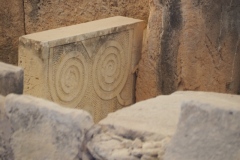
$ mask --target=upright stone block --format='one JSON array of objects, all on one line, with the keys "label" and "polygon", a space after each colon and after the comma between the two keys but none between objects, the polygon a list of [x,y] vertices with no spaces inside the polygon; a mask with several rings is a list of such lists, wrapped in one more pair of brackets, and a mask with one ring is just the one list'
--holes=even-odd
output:
[{"label": "upright stone block", "polygon": [[118,16],[114,17],[82,24],[41,32],[24,36],[20,38],[19,55],[19,65],[25,69],[24,93],[51,100],[65,106],[84,109],[90,112],[94,116],[95,122],[101,119],[111,112],[119,108],[132,104],[135,100],[134,95],[135,87],[135,78],[134,69],[140,58],[143,28],[145,27],[144,22],[140,20]]},{"label": "upright stone block", "polygon": [[52,102],[36,98],[31,96],[10,94],[6,98],[5,106],[7,115],[10,120],[13,132],[11,138],[10,144],[13,151],[14,159],[21,160],[28,160],[32,159],[37,160],[49,159],[56,160],[72,160],[81,159],[82,153],[83,141],[85,137],[85,132],[93,125],[93,121],[91,116],[87,112],[80,110],[64,108]]},{"label": "upright stone block", "polygon": [[240,114],[240,96],[236,95],[230,95],[218,94],[220,95],[209,93],[211,94],[206,94],[205,93],[206,97],[200,101],[196,100],[190,101],[189,100],[182,104],[181,111],[180,119],[177,128],[176,133],[173,137],[168,148],[167,148],[164,160],[231,160],[239,160],[240,158]]},{"label": "upright stone block", "polygon": [[11,65],[0,62],[0,94],[3,95],[7,95],[10,93],[22,94],[23,92],[23,70],[19,67],[18,67]]}]

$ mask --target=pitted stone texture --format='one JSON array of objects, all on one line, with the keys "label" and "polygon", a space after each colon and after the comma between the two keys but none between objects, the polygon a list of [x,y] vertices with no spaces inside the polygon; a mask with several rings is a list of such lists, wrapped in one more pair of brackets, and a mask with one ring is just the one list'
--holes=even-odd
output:
[{"label": "pitted stone texture", "polygon": [[161,94],[161,90],[158,87],[158,69],[157,71],[159,58],[158,58],[160,51],[161,36],[162,28],[162,14],[163,8],[159,0],[149,0],[150,7],[150,11],[147,29],[146,30],[146,35],[143,42],[143,46],[141,59],[138,68],[138,74],[136,86],[136,99],[137,101],[144,100],[155,97],[160,94]]},{"label": "pitted stone texture", "polygon": [[10,122],[6,114],[5,108],[4,105],[5,101],[5,97],[4,97],[0,95],[0,159],[3,160],[13,160],[13,154],[12,150],[10,146],[10,138],[12,133],[11,128]]},{"label": "pitted stone texture", "polygon": [[2,0],[0,2],[0,54],[0,61],[12,64],[17,65],[18,59],[18,53],[17,55],[18,49],[18,38],[21,36],[25,34],[24,21],[24,11],[23,0],[10,0],[6,1]]},{"label": "pitted stone texture", "polygon": [[133,105],[110,114],[104,119],[99,122],[101,126],[97,126],[88,132],[86,139],[89,141],[87,145],[88,150],[87,159],[92,158],[91,155],[98,160],[111,159],[119,160],[124,159],[135,159],[140,160],[144,159],[148,160],[155,159],[163,159],[165,152],[171,138],[175,133],[180,114],[180,107],[183,102],[191,100],[202,102],[210,102],[213,100],[212,104],[218,104],[217,100],[222,99],[221,103],[224,101],[231,101],[231,95],[207,92],[180,91],[167,96],[159,96],[155,98],[140,102]]},{"label": "pitted stone texture", "polygon": [[233,95],[215,94],[207,93],[204,100],[198,101],[187,101],[183,103],[181,109],[182,109],[180,118],[176,133],[171,141],[169,146],[166,151],[166,156],[165,154],[164,160],[199,160],[205,159],[218,160],[240,160],[240,123],[239,125],[240,117],[240,96]]},{"label": "pitted stone texture", "polygon": [[82,23],[115,16],[124,16],[141,19],[147,21],[149,12],[148,0],[81,0],[77,1],[73,0],[63,1],[47,0],[49,1],[24,1],[25,12],[26,30],[27,34],[56,28],[71,25]]},{"label": "pitted stone texture", "polygon": [[240,92],[240,67],[238,62],[240,61],[240,42],[239,38],[240,32],[240,25],[239,21],[240,13],[240,1],[198,0],[167,0],[163,1],[155,0],[150,0],[150,14],[146,41],[141,62],[139,66],[137,85],[137,99],[138,101],[157,96],[159,94],[170,94],[178,90],[210,91],[236,94]]},{"label": "pitted stone texture", "polygon": [[135,102],[135,82],[136,76],[134,70],[140,58],[143,30],[145,26],[144,22],[140,20],[118,16],[91,22],[37,33],[24,36],[20,38],[19,57],[19,65],[23,67],[25,72],[24,93],[51,100],[64,106],[84,109],[88,111],[94,116],[94,120],[98,121],[103,118],[109,113]]},{"label": "pitted stone texture", "polygon": [[147,133],[140,133],[134,130],[131,130],[118,127],[116,128],[113,126],[103,126],[99,125],[91,129],[87,135],[88,142],[86,146],[88,152],[85,153],[83,160],[89,160],[93,159],[100,160],[107,160],[105,159],[114,160],[123,160],[127,159],[136,160],[160,160],[163,155],[165,150],[166,144],[168,144],[170,137],[160,138],[150,138],[151,136]]},{"label": "pitted stone texture", "polygon": [[14,159],[23,160],[29,159],[40,160],[46,159],[73,160],[81,159],[82,155],[82,149],[83,141],[85,136],[85,132],[93,125],[93,121],[90,115],[86,112],[81,110],[69,109],[60,106],[52,102],[28,96],[23,95],[19,96],[17,95],[11,94],[6,97],[6,104],[5,102],[6,111],[11,123],[13,131],[13,134],[11,138],[11,146],[13,151]]},{"label": "pitted stone texture", "polygon": [[11,65],[0,62],[0,94],[3,95],[7,95],[11,93],[22,94],[23,92],[23,70],[19,67],[18,67]]},{"label": "pitted stone texture", "polygon": [[178,95],[162,96],[137,103],[131,106],[117,111],[108,115],[108,117],[104,119],[99,122],[101,126],[97,126],[89,132],[87,137],[88,141],[87,147],[89,152],[89,157],[85,159],[90,159],[91,155],[98,160],[111,159],[119,160],[128,159],[138,160],[149,159],[147,160],[156,159],[161,159],[165,151],[166,145],[175,131],[178,120],[178,116],[180,111],[180,104],[184,96],[180,94]]}]

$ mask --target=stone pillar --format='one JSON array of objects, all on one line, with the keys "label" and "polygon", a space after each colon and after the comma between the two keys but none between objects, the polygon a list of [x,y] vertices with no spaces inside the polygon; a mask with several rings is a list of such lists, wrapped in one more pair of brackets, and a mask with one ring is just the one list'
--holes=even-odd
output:
[{"label": "stone pillar", "polygon": [[140,20],[118,16],[110,18],[57,29],[28,35],[24,36],[20,38],[19,55],[19,65],[25,69],[24,93],[52,100],[64,106],[75,108],[81,108],[87,110],[94,116],[95,122],[104,117],[110,112],[131,104],[135,102],[135,75],[134,70],[140,58],[143,29],[145,26],[142,20]]},{"label": "stone pillar", "polygon": [[[202,0],[198,1],[194,0],[165,0],[161,1],[151,2],[151,13],[149,19],[147,39],[144,45],[147,46],[143,53],[142,59],[139,68],[137,84],[137,101],[156,96],[158,94],[169,94],[177,90],[192,90],[211,91],[229,93],[239,93],[240,91],[240,43],[239,39],[240,31],[240,7],[239,9],[240,1],[235,0],[227,1],[210,0],[212,1]],[[150,71],[150,76],[143,76]],[[152,19],[158,16],[160,20]],[[159,32],[156,31],[158,28]]]},{"label": "stone pillar", "polygon": [[161,89],[158,88],[158,80],[157,67],[159,58],[160,50],[160,44],[162,28],[162,12],[163,8],[159,1],[157,0],[150,0],[149,5],[150,3],[150,12],[147,29],[146,30],[146,35],[144,39],[142,54],[142,57],[140,61],[138,70],[139,70],[138,74],[136,91],[136,95],[137,101],[146,99],[157,96],[157,95],[161,94]]}]

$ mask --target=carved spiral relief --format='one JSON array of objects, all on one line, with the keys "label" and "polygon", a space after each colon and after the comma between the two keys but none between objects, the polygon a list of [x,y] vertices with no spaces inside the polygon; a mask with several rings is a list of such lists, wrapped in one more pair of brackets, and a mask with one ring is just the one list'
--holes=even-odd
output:
[{"label": "carved spiral relief", "polygon": [[84,95],[85,89],[86,91],[87,83],[88,73],[86,64],[84,56],[80,53],[75,51],[73,51],[68,53],[61,59],[60,64],[56,66],[56,71],[55,76],[53,82],[55,87],[51,90],[53,99],[57,102],[58,102],[69,105],[74,107],[80,102]]},{"label": "carved spiral relief", "polygon": [[113,98],[119,95],[119,94],[123,88],[126,82],[128,74],[128,69],[129,61],[125,54],[123,49],[121,45],[116,41],[108,41],[102,45],[99,50],[95,58],[95,60],[93,66],[93,83],[95,90],[99,97],[103,99],[108,100]]}]

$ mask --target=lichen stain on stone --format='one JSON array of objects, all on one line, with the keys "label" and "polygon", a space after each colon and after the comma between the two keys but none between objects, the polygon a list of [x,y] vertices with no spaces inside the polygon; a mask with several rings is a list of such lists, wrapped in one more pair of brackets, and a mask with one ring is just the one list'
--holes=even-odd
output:
[{"label": "lichen stain on stone", "polygon": [[40,2],[40,0],[32,0],[28,1],[30,2],[32,9],[29,15],[32,21],[36,22],[38,19],[38,12],[40,8],[38,6]]},{"label": "lichen stain on stone", "polygon": [[179,33],[181,29],[182,24],[182,20],[181,5],[179,0],[169,0],[164,2],[163,1],[164,8],[165,7],[164,11],[163,24],[163,32],[161,38],[161,45],[160,43],[161,48],[160,55],[161,57],[159,62],[158,63],[158,74],[160,80],[162,80],[158,82],[158,87],[160,91],[161,89],[163,94],[169,94],[175,91],[176,87],[175,83],[177,78],[177,58],[179,42],[178,41]]}]

